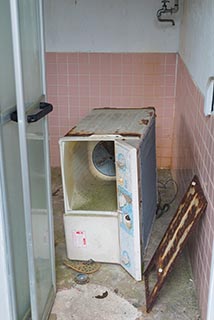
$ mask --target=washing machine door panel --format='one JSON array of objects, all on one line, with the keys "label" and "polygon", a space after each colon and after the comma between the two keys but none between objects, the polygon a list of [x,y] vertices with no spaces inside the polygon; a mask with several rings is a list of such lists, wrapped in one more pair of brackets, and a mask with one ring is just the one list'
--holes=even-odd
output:
[{"label": "washing machine door panel", "polygon": [[115,141],[115,158],[116,168],[117,194],[118,200],[117,198],[119,217],[119,226],[120,248],[121,265],[138,281],[142,280],[141,265],[140,234],[139,207],[138,177],[137,162],[137,149],[134,147],[123,141]]}]

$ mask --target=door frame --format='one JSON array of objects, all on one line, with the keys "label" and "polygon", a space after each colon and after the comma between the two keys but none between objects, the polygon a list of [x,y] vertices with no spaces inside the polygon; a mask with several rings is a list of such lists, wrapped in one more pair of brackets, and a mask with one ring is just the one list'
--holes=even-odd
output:
[{"label": "door frame", "polygon": [[[5,206],[6,206],[6,202],[4,198],[4,186],[3,165],[2,167],[3,161],[1,156],[0,163],[0,177],[1,175],[0,184],[0,281],[1,285],[0,294],[0,312],[1,316],[5,319],[11,320],[15,319],[15,313],[16,307],[14,298],[13,294],[13,290],[11,290],[12,285],[11,283],[11,279],[9,276],[10,272],[10,268],[12,264],[10,260],[8,264],[8,259],[10,259],[9,255],[7,255],[9,248],[7,233],[7,223],[5,223],[5,219],[7,215],[3,213],[7,212]],[[0,138],[0,153],[2,156],[2,146],[1,135]]]},{"label": "door frame", "polygon": [[[39,320],[37,297],[36,278],[36,273],[34,259],[33,236],[32,223],[32,219],[30,214],[31,210],[31,204],[30,183],[29,172],[26,127],[26,113],[24,101],[24,95],[23,78],[20,39],[19,16],[17,0],[10,0],[11,23],[13,47],[14,69],[17,108],[20,149],[21,169],[22,175],[23,195],[23,199],[25,220],[27,245],[28,267],[30,271],[29,276],[30,294],[31,310],[32,320]],[[49,213],[48,217],[50,230],[50,252],[51,266],[52,282],[54,293],[56,292],[55,269],[54,239],[53,230],[52,204],[51,201],[51,181],[49,151],[47,117],[44,121],[46,138],[44,142],[44,146],[46,151],[45,166],[47,177],[47,205]],[[43,90],[41,99],[45,97],[46,90],[45,81],[45,69],[44,46],[44,42],[43,11],[43,7],[42,0],[38,0],[39,5],[40,31],[41,42],[40,45],[41,53],[42,81]],[[44,311],[44,315],[49,313],[52,306],[52,299],[49,299]]]}]

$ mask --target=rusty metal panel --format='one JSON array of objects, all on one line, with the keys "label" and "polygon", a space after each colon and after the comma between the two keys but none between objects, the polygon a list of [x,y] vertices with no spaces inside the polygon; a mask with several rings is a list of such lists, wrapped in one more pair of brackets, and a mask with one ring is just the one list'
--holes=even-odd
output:
[{"label": "rusty metal panel", "polygon": [[155,109],[152,107],[145,108],[111,108],[93,109],[89,115],[87,116],[66,134],[66,136],[89,136],[95,134],[113,134],[125,136],[132,136],[141,137],[146,132],[152,121],[155,115]]},{"label": "rusty metal panel", "polygon": [[[146,300],[146,308],[147,312],[150,312],[166,279],[172,268],[178,256],[181,252],[186,242],[201,216],[205,211],[207,205],[207,201],[204,194],[197,176],[194,177],[175,214],[150,262],[144,273]],[[152,282],[152,289],[150,289]]]}]

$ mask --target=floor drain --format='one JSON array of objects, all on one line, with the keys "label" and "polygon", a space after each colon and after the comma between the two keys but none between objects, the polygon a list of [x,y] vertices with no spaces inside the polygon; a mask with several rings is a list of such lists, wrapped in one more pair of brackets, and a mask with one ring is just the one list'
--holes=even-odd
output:
[{"label": "floor drain", "polygon": [[82,284],[80,285],[85,284],[89,282],[89,278],[88,275],[84,274],[77,274],[75,278],[74,277],[74,281],[78,284]]}]

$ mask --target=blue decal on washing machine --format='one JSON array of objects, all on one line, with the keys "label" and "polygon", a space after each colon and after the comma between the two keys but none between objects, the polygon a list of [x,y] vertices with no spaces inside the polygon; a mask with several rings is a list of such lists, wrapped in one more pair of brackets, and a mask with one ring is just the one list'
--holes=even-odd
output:
[{"label": "blue decal on washing machine", "polygon": [[125,250],[122,252],[121,259],[124,266],[125,264],[126,268],[130,268],[131,266],[131,262],[128,252]]},{"label": "blue decal on washing machine", "polygon": [[118,187],[119,195],[118,199],[119,201],[119,208],[122,215],[122,217],[120,223],[121,228],[122,228],[129,234],[133,236],[133,215],[132,198],[132,194],[126,190],[126,189],[119,185]]},{"label": "blue decal on washing machine", "polygon": [[126,169],[126,160],[123,154],[121,153],[119,153],[117,159],[117,165],[120,170],[125,171]]}]

